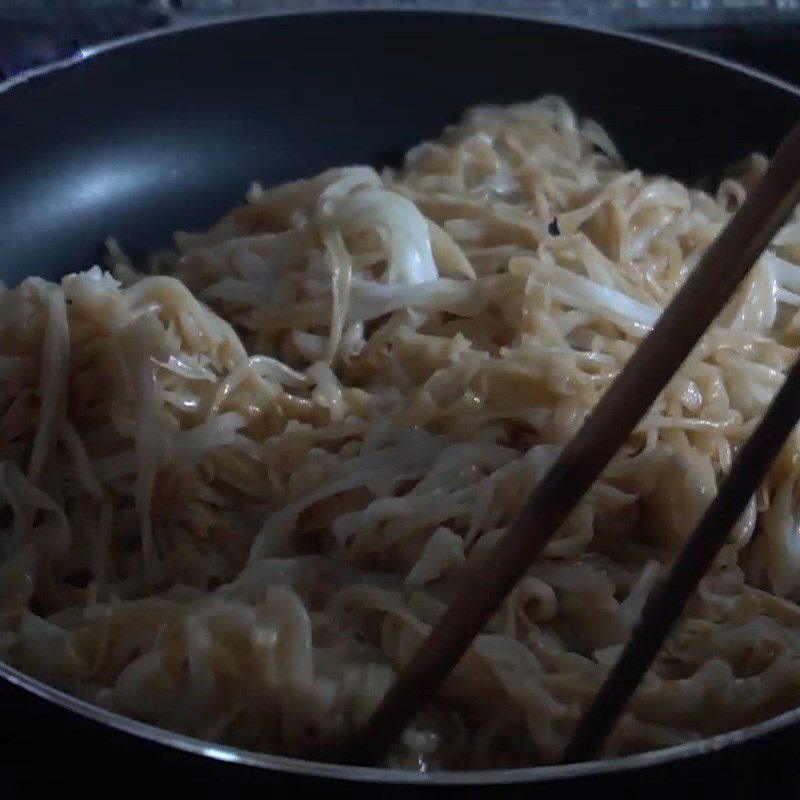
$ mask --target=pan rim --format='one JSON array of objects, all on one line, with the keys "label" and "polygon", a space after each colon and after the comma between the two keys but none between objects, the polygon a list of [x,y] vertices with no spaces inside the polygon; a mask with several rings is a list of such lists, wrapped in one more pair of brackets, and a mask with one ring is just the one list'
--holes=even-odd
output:
[{"label": "pan rim", "polygon": [[404,0],[314,0],[314,6],[303,9],[298,9],[287,6],[222,16],[180,20],[175,24],[144,31],[82,48],[76,54],[29,69],[0,82],[0,96],[18,86],[83,63],[87,60],[118,49],[155,39],[164,38],[207,28],[218,27],[268,19],[329,14],[379,15],[385,13],[416,15],[421,13],[511,19],[542,25],[585,32],[635,42],[707,62],[768,84],[800,98],[800,86],[758,69],[709,52],[663,40],[651,35],[613,29],[579,19],[559,19],[527,12],[521,9],[508,9],[502,5],[495,7],[492,0],[418,0],[412,9]]},{"label": "pan rim", "polygon": [[[247,767],[273,771],[296,777],[330,779],[359,784],[405,785],[443,788],[449,786],[494,786],[593,777],[668,765],[744,743],[800,722],[800,707],[754,725],[695,741],[639,754],[574,764],[488,770],[416,772],[393,768],[354,766],[308,760],[246,750],[206,741],[135,720],[67,694],[0,661],[0,678],[22,690],[91,721],[132,736],[194,755]],[[146,31],[82,49],[76,55],[25,71],[0,83],[0,97],[17,87],[69,69],[97,56],[151,40],[186,34],[206,28],[227,26],[279,17],[296,17],[326,14],[378,15],[387,12],[408,14],[433,13],[463,16],[515,19],[540,25],[580,31],[642,44],[709,63],[779,89],[800,99],[800,87],[762,71],[713,54],[638,33],[611,30],[602,26],[578,20],[558,20],[517,9],[497,8],[480,0],[433,2],[423,0],[411,8],[401,0],[358,0],[347,2],[317,0],[313,7],[298,9],[283,7],[227,16],[181,21],[176,25]]]}]

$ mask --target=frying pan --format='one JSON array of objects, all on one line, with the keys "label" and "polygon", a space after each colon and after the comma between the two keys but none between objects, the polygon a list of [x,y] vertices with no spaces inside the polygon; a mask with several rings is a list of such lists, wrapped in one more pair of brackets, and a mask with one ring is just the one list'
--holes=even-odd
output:
[{"label": "frying pan", "polygon": [[[719,173],[726,163],[754,150],[771,152],[800,112],[800,95],[793,87],[726,62],[640,38],[515,17],[439,12],[362,11],[257,17],[137,37],[0,87],[0,276],[8,284],[34,273],[55,279],[65,272],[87,268],[99,257],[104,237],[113,233],[133,255],[167,243],[172,230],[204,227],[239,200],[251,179],[271,184],[311,174],[335,164],[397,162],[406,147],[435,134],[471,104],[511,102],[553,92],[562,94],[583,113],[603,121],[630,164],[692,182]],[[95,709],[0,664],[0,766],[8,795],[69,781],[152,792],[174,779],[186,794],[317,791],[394,796],[452,792],[463,796],[530,795],[570,798],[576,792],[612,791],[656,797],[708,785],[732,795],[797,786],[800,774],[793,757],[800,743],[800,710],[748,729],[649,754],[583,765],[469,773],[418,774],[320,764],[239,751],[168,733]]]}]

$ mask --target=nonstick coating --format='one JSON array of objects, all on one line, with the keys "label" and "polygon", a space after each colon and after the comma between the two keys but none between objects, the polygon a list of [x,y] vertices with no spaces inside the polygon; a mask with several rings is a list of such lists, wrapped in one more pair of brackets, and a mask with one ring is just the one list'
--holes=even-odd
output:
[{"label": "nonstick coating", "polygon": [[[30,273],[51,277],[90,266],[101,254],[103,238],[112,233],[134,255],[169,243],[172,230],[204,227],[239,200],[253,178],[270,185],[339,164],[397,162],[405,148],[438,132],[471,104],[521,101],[546,93],[561,93],[584,114],[602,120],[630,164],[691,181],[718,174],[727,163],[756,149],[771,152],[800,112],[800,100],[793,89],[726,65],[636,39],[520,19],[440,13],[363,12],[256,18],[140,39],[14,86],[0,94],[0,278],[11,285]],[[374,792],[365,782],[350,784],[273,768],[231,763],[231,752],[197,754],[109,728],[0,680],[4,739],[0,765],[8,774],[5,786],[27,790],[53,780],[90,779],[111,768],[128,788],[163,789],[166,770],[192,794],[284,792],[301,788]],[[460,797],[497,796],[486,784],[507,783],[502,794],[568,797],[579,791],[646,791],[650,798],[704,784],[733,795],[795,785],[800,769],[792,760],[799,741],[796,713],[754,735],[723,737],[708,745],[568,773],[537,770],[478,778],[484,786],[452,788]],[[384,795],[441,791],[441,785],[404,787],[398,777],[378,790]]]}]

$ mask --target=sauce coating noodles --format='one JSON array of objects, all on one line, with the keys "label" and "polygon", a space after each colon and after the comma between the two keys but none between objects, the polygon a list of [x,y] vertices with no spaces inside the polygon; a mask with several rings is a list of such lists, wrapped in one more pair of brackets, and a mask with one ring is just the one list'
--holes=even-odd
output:
[{"label": "sauce coating noodles", "polygon": [[[110,242],[108,267],[66,276],[59,285],[33,277],[0,295],[0,490],[6,509],[0,530],[0,655],[9,662],[94,703],[170,729],[246,748],[326,759],[364,722],[406,660],[492,545],[765,167],[761,156],[736,165],[714,196],[627,168],[606,133],[553,96],[532,103],[474,109],[438,139],[415,147],[397,172],[350,166],[272,189],[251,188],[247,202],[204,233],[177,233],[174,247],[139,270]],[[421,769],[529,765],[555,761],[629,634],[648,594],[711,499],[734,456],[773,396],[800,343],[800,218],[795,214],[625,446],[505,603],[390,758],[392,764]],[[792,436],[605,748],[610,755],[684,742],[760,720],[800,703],[800,526],[798,436]]]}]

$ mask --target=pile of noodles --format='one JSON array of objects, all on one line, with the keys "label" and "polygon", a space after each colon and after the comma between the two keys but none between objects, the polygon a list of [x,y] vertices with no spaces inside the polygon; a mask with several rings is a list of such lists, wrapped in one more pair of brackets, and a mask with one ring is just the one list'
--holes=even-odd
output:
[{"label": "pile of noodles", "polygon": [[[112,243],[110,272],[96,267],[55,284],[33,277],[0,296],[0,653],[13,665],[92,702],[167,728],[251,749],[326,758],[360,726],[466,578],[506,529],[525,497],[572,435],[765,166],[761,157],[741,165],[713,196],[625,167],[604,130],[552,97],[531,104],[474,110],[437,140],[414,148],[397,174],[353,166],[269,190],[253,187],[245,204],[203,234],[176,234],[176,251],[156,256],[146,272],[137,271]],[[800,339],[800,217],[794,217],[613,462],[484,630],[437,697],[395,748],[390,762],[419,769],[537,764],[554,761],[626,639],[648,593],[680,547],[780,383]],[[800,552],[800,437],[791,438],[607,746],[607,755],[666,746],[761,720],[800,703]]]}]

